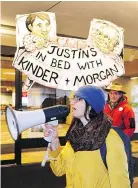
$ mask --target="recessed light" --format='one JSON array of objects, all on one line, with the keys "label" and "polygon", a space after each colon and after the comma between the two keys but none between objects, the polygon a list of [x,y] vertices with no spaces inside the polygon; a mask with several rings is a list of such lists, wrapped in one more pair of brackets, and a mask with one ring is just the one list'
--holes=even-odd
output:
[{"label": "recessed light", "polygon": [[134,79],[132,80],[137,79],[138,79],[138,77],[132,77],[129,79]]},{"label": "recessed light", "polygon": [[0,28],[0,33],[6,35],[11,35],[15,36],[16,35],[16,31],[5,28]]},{"label": "recessed light", "polygon": [[5,78],[1,77],[1,80],[7,80],[7,78]]},{"label": "recessed light", "polygon": [[3,72],[3,74],[8,75],[15,75],[15,72]]}]

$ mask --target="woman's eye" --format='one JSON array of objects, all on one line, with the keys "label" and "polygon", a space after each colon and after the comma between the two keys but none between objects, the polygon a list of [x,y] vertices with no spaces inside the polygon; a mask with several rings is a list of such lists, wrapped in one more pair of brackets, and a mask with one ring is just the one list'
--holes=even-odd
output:
[{"label": "woman's eye", "polygon": [[40,22],[37,26],[41,27],[42,25]]},{"label": "woman's eye", "polygon": [[105,38],[109,39],[108,35],[105,35]]}]

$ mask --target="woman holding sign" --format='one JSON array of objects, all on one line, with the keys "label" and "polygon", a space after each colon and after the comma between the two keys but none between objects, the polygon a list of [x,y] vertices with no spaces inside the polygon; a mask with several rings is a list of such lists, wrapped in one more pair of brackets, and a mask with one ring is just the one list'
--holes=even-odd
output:
[{"label": "woman holding sign", "polygon": [[[66,174],[66,188],[130,188],[130,183],[128,171],[127,157],[124,148],[123,142],[120,138],[116,131],[111,128],[112,123],[109,117],[103,113],[105,102],[105,97],[104,93],[102,89],[95,86],[84,86],[79,88],[71,102],[73,113],[74,118],[66,136],[67,140],[65,147],[62,149],[60,145],[57,130],[58,129],[54,128],[55,132],[54,131],[53,139],[51,145],[51,149],[50,156],[55,159],[50,161],[50,165],[53,171],[56,176],[61,176]],[[101,156],[100,149],[105,141],[107,148],[106,160],[108,168],[106,168]],[[46,126],[46,128],[44,132],[44,136],[48,136],[50,126]]]}]

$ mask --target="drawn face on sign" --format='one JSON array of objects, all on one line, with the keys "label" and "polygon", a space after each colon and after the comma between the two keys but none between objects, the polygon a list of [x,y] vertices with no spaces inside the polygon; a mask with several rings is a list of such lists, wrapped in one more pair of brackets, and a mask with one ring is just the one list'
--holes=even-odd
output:
[{"label": "drawn face on sign", "polygon": [[48,15],[46,14],[38,13],[40,14],[30,14],[27,19],[26,24],[26,25],[28,29],[32,34],[40,37],[46,39],[48,38],[50,30],[50,20]]},{"label": "drawn face on sign", "polygon": [[97,48],[103,53],[108,54],[115,54],[120,55],[122,51],[123,45],[124,47],[123,32],[124,32],[123,28],[119,27],[112,23],[108,21],[103,20],[93,19],[91,23],[90,31],[89,32],[88,41],[90,45],[92,44]]},{"label": "drawn face on sign", "polygon": [[118,43],[119,39],[117,33],[117,32],[114,28],[110,27],[109,28],[106,24],[98,30],[96,31],[95,36],[93,39],[96,45],[102,52],[106,53],[113,52],[114,49]]},{"label": "drawn face on sign", "polygon": [[36,17],[35,21],[33,22],[32,33],[33,34],[39,36],[43,38],[48,38],[48,34],[50,30],[50,26],[48,21],[46,20],[42,20]]}]

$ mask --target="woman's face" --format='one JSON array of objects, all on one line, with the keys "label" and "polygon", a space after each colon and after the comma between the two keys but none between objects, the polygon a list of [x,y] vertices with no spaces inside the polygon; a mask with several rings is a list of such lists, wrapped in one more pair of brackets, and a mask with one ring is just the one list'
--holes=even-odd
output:
[{"label": "woman's face", "polygon": [[84,99],[80,99],[79,97],[75,96],[71,101],[70,103],[72,107],[72,112],[74,117],[80,119],[80,121],[83,117],[84,119],[84,114],[86,107],[86,103]]}]

